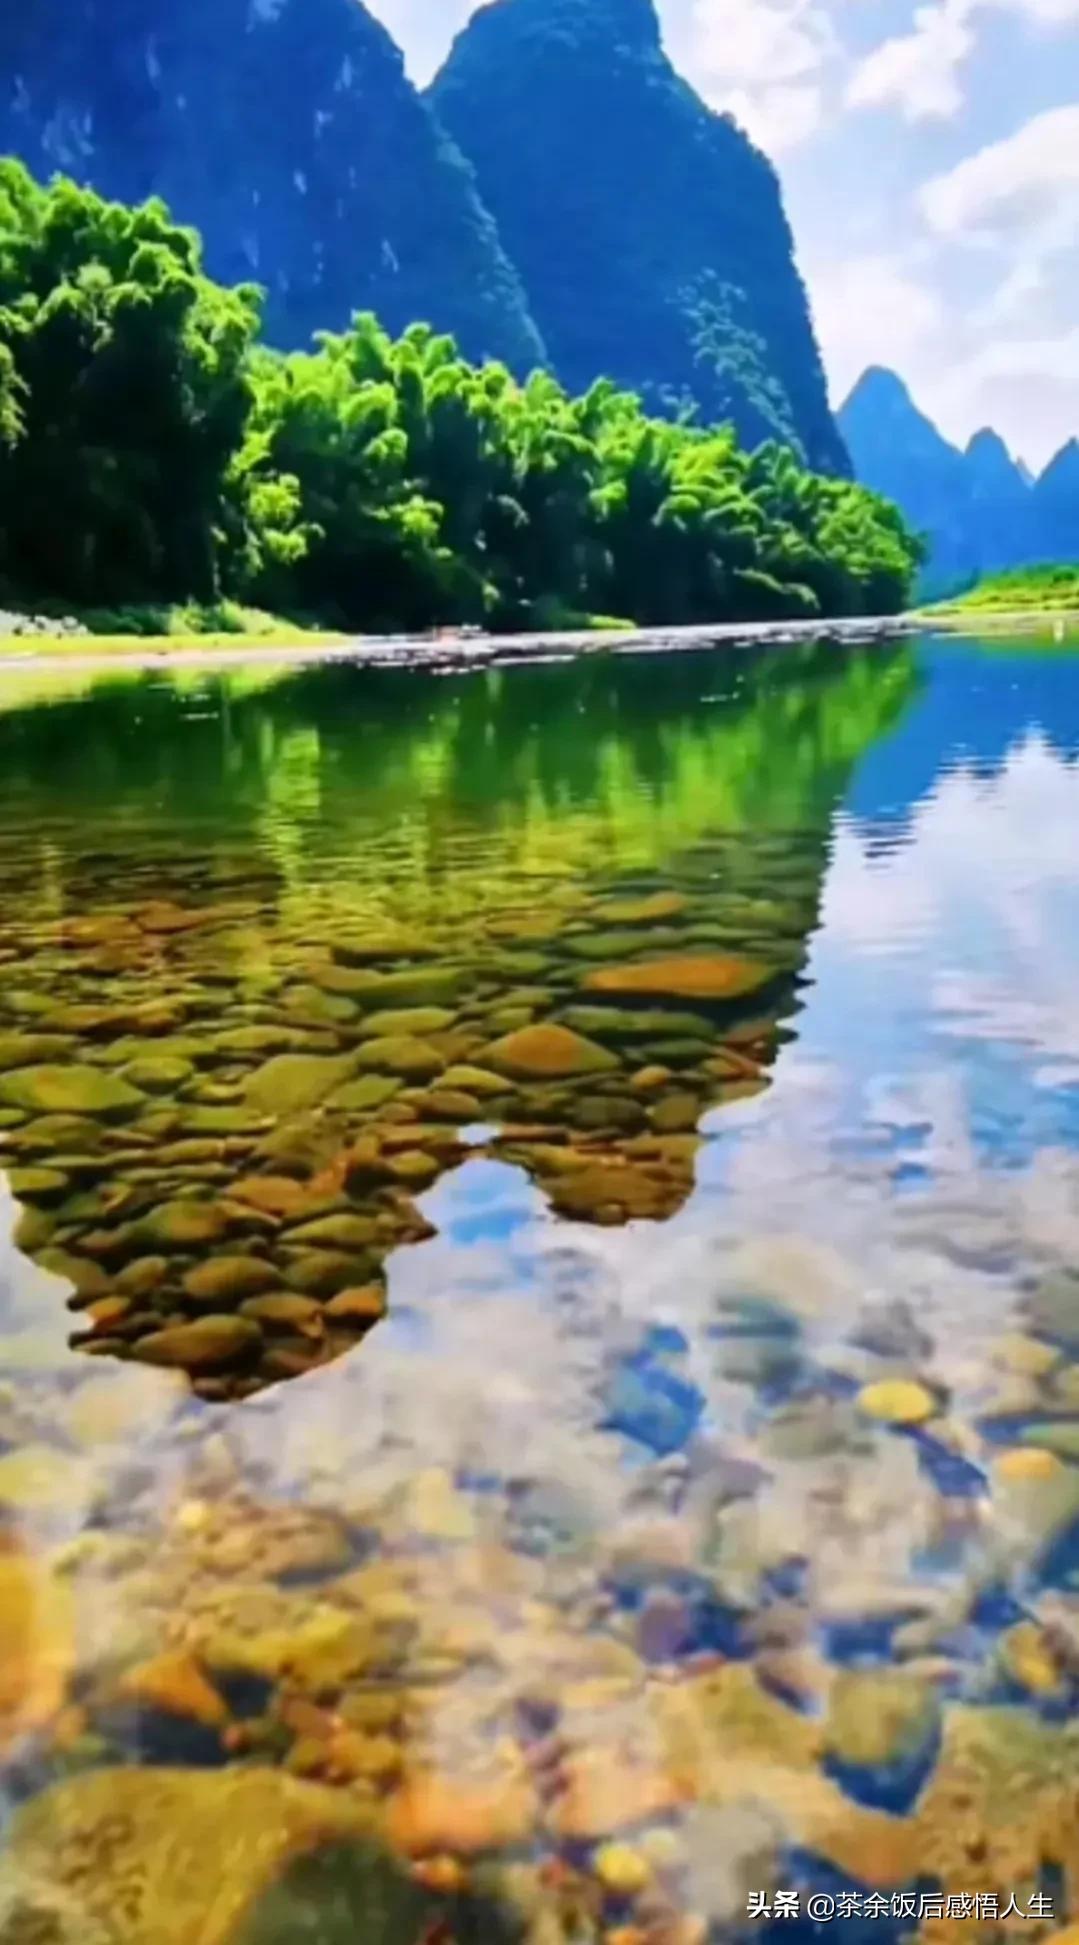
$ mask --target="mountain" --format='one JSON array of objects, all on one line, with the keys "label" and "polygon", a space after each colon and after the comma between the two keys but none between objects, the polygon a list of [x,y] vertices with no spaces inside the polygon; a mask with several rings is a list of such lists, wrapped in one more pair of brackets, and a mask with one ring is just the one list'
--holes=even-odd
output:
[{"label": "mountain", "polygon": [[61,170],[115,198],[131,202],[160,193],[178,218],[202,230],[210,274],[226,282],[257,281],[267,288],[267,333],[277,343],[302,344],[316,328],[344,326],[353,310],[372,308],[393,332],[422,317],[454,332],[469,356],[499,355],[521,371],[543,360],[543,349],[519,282],[478,195],[471,171],[404,74],[402,57],[387,32],[354,0],[32,0],[0,9],[0,152],[15,152],[40,176]]},{"label": "mountain", "polygon": [[1043,556],[1037,511],[1029,480],[1020,464],[1013,458],[1001,436],[990,428],[981,428],[970,440],[963,455],[968,509],[966,517],[980,572],[1000,570],[1021,565]]},{"label": "mountain", "polygon": [[914,401],[902,379],[889,370],[873,366],[860,377],[837,416],[859,480],[896,501],[914,529],[928,536],[930,552],[921,584],[925,597],[958,591],[984,575],[1034,563],[1079,558],[1079,441],[1070,440],[1038,480],[1011,454],[1002,438],[989,427],[975,433],[964,451],[949,443]]},{"label": "mountain", "polygon": [[1033,496],[1039,528],[1048,543],[1044,558],[1073,562],[1079,561],[1079,440],[1073,437],[1053,457],[1034,485]]},{"label": "mountain", "polygon": [[694,405],[705,422],[730,418],[746,443],[775,437],[795,446],[817,469],[848,472],[847,455],[828,406],[824,376],[775,172],[731,120],[708,109],[665,57],[653,0],[492,0],[459,35],[427,98],[473,166],[480,193],[521,276],[555,371],[570,390],[585,388],[601,373],[640,393],[651,407],[673,413]]},{"label": "mountain", "polygon": [[838,414],[838,421],[858,479],[898,503],[913,528],[929,537],[931,549],[924,576],[924,588],[933,592],[968,583],[978,572],[978,556],[968,520],[969,489],[964,455],[944,438],[930,419],[917,408],[904,382],[893,371],[871,366],[859,379]]}]

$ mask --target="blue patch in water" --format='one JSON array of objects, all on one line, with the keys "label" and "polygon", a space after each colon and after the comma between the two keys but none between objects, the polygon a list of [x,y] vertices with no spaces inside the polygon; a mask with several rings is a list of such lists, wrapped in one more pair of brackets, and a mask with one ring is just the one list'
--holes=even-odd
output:
[{"label": "blue patch in water", "polygon": [[745,1615],[742,1611],[722,1601],[711,1582],[704,1576],[687,1571],[643,1578],[609,1576],[602,1585],[625,1613],[640,1613],[649,1595],[668,1595],[682,1610],[677,1652],[679,1659],[705,1654],[720,1654],[729,1659],[744,1659],[752,1650],[744,1635]]},{"label": "blue patch in water", "polygon": [[793,1557],[768,1570],[762,1577],[759,1586],[759,1600],[764,1607],[772,1602],[800,1601],[806,1598],[806,1578],[810,1562],[804,1557]]},{"label": "blue patch in water", "polygon": [[940,1722],[918,1747],[894,1761],[872,1767],[852,1764],[830,1755],[824,1757],[822,1768],[852,1800],[865,1806],[899,1816],[905,1815],[913,1805],[936,1763],[940,1746]]},{"label": "blue patch in water", "polygon": [[943,1496],[951,1498],[969,1498],[982,1496],[987,1490],[986,1476],[981,1469],[944,1446],[930,1434],[912,1428],[909,1434],[916,1446],[919,1468],[928,1477]]},{"label": "blue patch in water", "polygon": [[866,1666],[892,1663],[895,1659],[892,1644],[892,1636],[896,1627],[919,1615],[920,1607],[912,1606],[887,1615],[845,1617],[838,1620],[825,1621],[822,1625],[822,1636],[826,1658],[843,1665]]},{"label": "blue patch in water", "polygon": [[615,1431],[645,1446],[657,1456],[667,1456],[683,1448],[700,1422],[706,1404],[702,1393],[693,1385],[639,1356],[624,1361],[616,1370],[608,1388],[601,1428]]},{"label": "blue patch in water", "polygon": [[1045,1552],[1038,1571],[1038,1579],[1042,1585],[1079,1589],[1079,1519],[1054,1539]]},{"label": "blue patch in water", "polygon": [[1014,1597],[1003,1583],[998,1582],[981,1590],[970,1612],[969,1619],[974,1627],[993,1634],[1000,1632],[1028,1618],[1027,1611]]}]

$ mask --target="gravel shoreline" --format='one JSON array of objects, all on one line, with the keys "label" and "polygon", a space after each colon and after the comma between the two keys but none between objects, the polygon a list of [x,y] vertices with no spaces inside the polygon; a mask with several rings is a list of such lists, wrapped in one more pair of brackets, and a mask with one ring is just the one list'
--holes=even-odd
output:
[{"label": "gravel shoreline", "polygon": [[[357,665],[463,669],[524,661],[555,660],[590,652],[647,653],[722,645],[782,644],[818,640],[872,642],[920,632],[925,624],[910,616],[602,631],[478,636],[400,637],[354,637],[331,641],[271,645],[238,638],[236,647],[209,644],[205,647],[139,646],[139,637],[132,637],[131,649],[94,650],[93,637],[86,635],[86,648],[49,654],[46,631],[23,630],[41,644],[26,652],[0,653],[0,676],[28,668],[92,672],[122,666],[146,670],[172,666],[201,667],[349,662]],[[50,633],[82,634],[77,625],[50,624]],[[0,636],[6,618],[0,611]]]}]

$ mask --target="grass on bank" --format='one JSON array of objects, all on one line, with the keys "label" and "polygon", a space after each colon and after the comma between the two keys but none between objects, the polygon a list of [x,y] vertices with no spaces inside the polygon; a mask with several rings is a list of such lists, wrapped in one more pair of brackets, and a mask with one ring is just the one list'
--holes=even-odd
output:
[{"label": "grass on bank", "polygon": [[[157,650],[167,654],[218,647],[283,646],[341,640],[341,635],[306,623],[226,600],[211,604],[136,604],[111,608],[74,608],[46,600],[27,603],[6,603],[0,594],[0,656],[33,659],[44,655],[119,654]],[[74,623],[69,632],[52,632],[31,626],[36,618],[55,624]],[[24,615],[29,625],[23,632],[11,632],[9,624],[12,615]]]},{"label": "grass on bank", "polygon": [[[216,648],[283,647],[338,643],[349,639],[347,631],[326,629],[311,622],[277,615],[227,600],[212,604],[139,604],[110,608],[72,608],[46,599],[30,603],[5,601],[0,589],[0,658],[17,658],[25,661],[82,654],[133,655],[149,651],[170,656]],[[599,633],[633,630],[634,624],[629,618],[574,612],[555,601],[536,602],[529,626],[537,632],[588,631]],[[13,615],[24,615],[30,625],[25,632],[11,633],[7,624]],[[66,633],[33,628],[35,619],[56,624],[72,624]]]},{"label": "grass on bank", "polygon": [[934,619],[958,618],[991,619],[995,616],[1012,617],[1021,614],[1079,614],[1079,564],[1061,563],[1021,568],[986,577],[965,593],[927,607],[923,612]]}]

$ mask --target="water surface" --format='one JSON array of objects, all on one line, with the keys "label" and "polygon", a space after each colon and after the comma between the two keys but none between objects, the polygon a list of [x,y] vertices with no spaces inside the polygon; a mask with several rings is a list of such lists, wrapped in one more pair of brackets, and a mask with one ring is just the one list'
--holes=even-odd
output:
[{"label": "water surface", "polygon": [[[534,1945],[677,1945],[839,1924],[852,1936],[1043,1937],[1079,1913],[1079,1018],[1079,664],[1068,651],[928,638],[914,643],[629,655],[456,676],[335,668],[19,681],[0,685],[0,1116],[9,1194],[0,1299],[0,1741],[6,1825],[0,1940],[263,1941],[529,1936]],[[375,1881],[369,1831],[398,1859]]]}]

